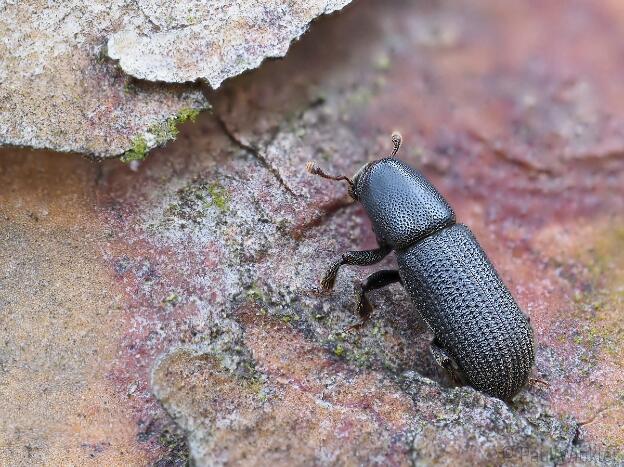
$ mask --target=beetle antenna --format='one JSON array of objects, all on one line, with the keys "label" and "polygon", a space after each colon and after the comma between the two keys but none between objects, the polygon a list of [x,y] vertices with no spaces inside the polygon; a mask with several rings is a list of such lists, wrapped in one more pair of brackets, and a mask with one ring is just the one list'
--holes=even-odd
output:
[{"label": "beetle antenna", "polygon": [[345,180],[352,188],[354,186],[353,181],[349,178],[343,175],[339,176],[332,176],[327,174],[321,169],[320,169],[314,162],[310,161],[306,163],[306,170],[311,174],[320,176],[324,178],[339,181]]},{"label": "beetle antenna", "polygon": [[395,157],[401,145],[402,139],[402,137],[400,133],[396,132],[393,132],[391,140],[392,140],[393,148],[392,152],[390,157]]}]

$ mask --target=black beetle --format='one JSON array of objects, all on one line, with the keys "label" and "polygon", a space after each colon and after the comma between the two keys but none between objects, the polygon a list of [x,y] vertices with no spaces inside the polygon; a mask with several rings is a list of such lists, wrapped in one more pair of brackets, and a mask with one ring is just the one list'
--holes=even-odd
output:
[{"label": "black beetle", "polygon": [[371,220],[379,246],[375,250],[346,252],[331,266],[320,283],[325,291],[332,290],[339,268],[343,265],[370,265],[378,262],[394,250],[397,256],[398,270],[381,270],[370,275],[360,287],[357,300],[357,310],[364,323],[373,311],[366,295],[370,291],[398,282],[406,288],[416,308],[435,336],[430,348],[437,363],[447,370],[456,382],[468,384],[485,393],[509,401],[527,382],[534,363],[534,349],[533,332],[528,319],[521,311],[469,228],[456,222],[455,215],[449,204],[420,172],[395,157],[401,143],[401,136],[394,133],[392,156],[365,164],[352,178],[328,175],[312,163],[306,165],[308,172],[333,180],[345,180],[349,185],[349,196],[361,202]]}]

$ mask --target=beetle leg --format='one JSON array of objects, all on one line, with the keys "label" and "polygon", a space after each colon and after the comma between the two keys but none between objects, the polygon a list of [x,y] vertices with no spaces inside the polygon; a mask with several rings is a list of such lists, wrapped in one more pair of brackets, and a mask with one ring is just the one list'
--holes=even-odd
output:
[{"label": "beetle leg", "polygon": [[430,350],[437,364],[446,370],[455,384],[463,384],[464,379],[461,370],[453,358],[442,345],[437,338],[434,338],[430,344]]},{"label": "beetle leg", "polygon": [[333,289],[339,269],[342,265],[352,265],[365,266],[374,264],[380,261],[391,252],[392,248],[389,246],[383,245],[374,250],[356,251],[350,251],[343,254],[340,259],[333,263],[328,270],[321,281],[322,288],[326,291]]},{"label": "beetle leg", "polygon": [[540,384],[544,385],[546,387],[550,387],[550,383],[542,379],[538,378],[531,377],[528,381],[529,385]]},{"label": "beetle leg", "polygon": [[361,286],[357,294],[356,303],[356,310],[361,320],[360,322],[349,327],[349,330],[358,329],[365,325],[369,320],[373,310],[366,294],[370,291],[385,287],[394,283],[398,282],[402,283],[398,270],[380,270],[370,275]]}]

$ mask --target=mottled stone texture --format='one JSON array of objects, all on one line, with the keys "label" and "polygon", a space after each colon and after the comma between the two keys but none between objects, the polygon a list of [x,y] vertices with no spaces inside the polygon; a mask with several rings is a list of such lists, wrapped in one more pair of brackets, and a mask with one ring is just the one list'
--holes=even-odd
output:
[{"label": "mottled stone texture", "polygon": [[[271,62],[207,95],[215,110],[183,128],[176,142],[156,151],[135,170],[113,160],[100,165],[66,155],[5,150],[0,161],[0,464],[182,464],[190,457],[200,465],[386,464],[511,465],[619,465],[624,460],[624,385],[621,313],[624,297],[624,90],[614,78],[624,72],[618,26],[624,19],[620,2],[378,2],[362,0],[337,16],[318,22],[283,61]],[[374,321],[358,333],[343,332],[354,321],[354,285],[374,268],[344,268],[332,295],[319,295],[318,281],[328,263],[344,250],[374,246],[374,238],[360,207],[349,202],[344,185],[308,176],[302,167],[311,158],[332,172],[351,174],[367,161],[389,152],[392,129],[404,135],[400,157],[421,169],[453,205],[460,221],[470,226],[535,328],[537,347],[536,377],[546,382],[529,385],[511,405],[450,383],[427,351],[431,336],[398,285],[373,293]],[[391,257],[379,267],[392,267]]]},{"label": "mottled stone texture", "polygon": [[351,0],[322,0],[291,2],[280,0],[257,2],[245,0],[188,1],[183,2],[144,0],[138,0],[137,4],[148,21],[113,34],[109,40],[107,52],[110,57],[119,61],[121,68],[130,75],[140,79],[172,83],[203,80],[215,89],[226,79],[258,66],[267,57],[279,58],[285,55],[293,39],[300,37],[307,28],[310,22],[320,15],[330,13],[343,8]]},{"label": "mottled stone texture", "polygon": [[2,0],[0,7],[0,145],[23,146],[86,154],[96,158],[122,157],[126,159],[140,159],[151,149],[177,137],[176,125],[190,112],[208,108],[208,103],[194,80],[203,80],[216,88],[224,80],[256,67],[267,57],[283,57],[292,41],[302,35],[315,17],[341,9],[350,0],[283,1],[214,1],[180,0],[49,1],[43,0],[20,1]]},{"label": "mottled stone texture", "polygon": [[206,108],[207,104],[201,90],[194,87],[168,86],[130,80],[103,53],[107,37],[128,22],[133,23],[144,21],[135,2],[120,0],[107,2],[73,0],[52,2],[51,1],[0,1],[0,121],[0,145],[11,145],[53,149],[59,151],[84,153],[99,158],[118,156],[134,147],[141,153],[157,144],[154,133],[181,110]]}]

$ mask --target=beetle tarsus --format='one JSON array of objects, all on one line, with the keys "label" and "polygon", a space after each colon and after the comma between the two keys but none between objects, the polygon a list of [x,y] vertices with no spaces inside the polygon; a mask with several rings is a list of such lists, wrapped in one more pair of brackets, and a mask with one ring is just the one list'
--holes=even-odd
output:
[{"label": "beetle tarsus", "polygon": [[368,298],[365,294],[366,293],[363,288],[359,292],[356,304],[356,311],[361,320],[362,325],[368,321],[372,315],[373,309]]},{"label": "beetle tarsus", "polygon": [[328,292],[332,290],[334,286],[337,275],[339,269],[342,264],[342,261],[337,261],[330,266],[326,273],[323,277],[321,281],[321,287],[324,292]]},{"label": "beetle tarsus", "polygon": [[365,326],[369,321],[373,310],[371,305],[362,288],[358,294],[356,301],[356,312],[360,318],[359,322],[350,326],[346,330],[347,332],[351,332],[359,330]]}]

